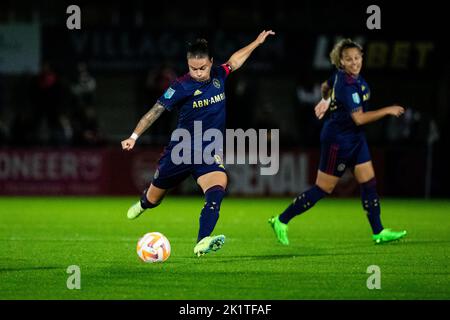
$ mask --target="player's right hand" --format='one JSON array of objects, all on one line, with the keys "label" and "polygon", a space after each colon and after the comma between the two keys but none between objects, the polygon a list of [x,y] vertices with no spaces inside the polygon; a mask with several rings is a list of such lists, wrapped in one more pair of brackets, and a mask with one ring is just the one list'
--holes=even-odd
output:
[{"label": "player's right hand", "polygon": [[276,35],[274,34],[276,33],[271,30],[265,31],[267,30],[263,30],[258,36],[256,40],[259,43],[257,44],[261,44],[265,42],[266,38],[270,35]]},{"label": "player's right hand", "polygon": [[322,99],[315,107],[314,109],[316,117],[320,120],[321,119],[322,119],[329,107],[330,103],[329,101]]},{"label": "player's right hand", "polygon": [[400,117],[405,111],[406,110],[402,107],[397,105],[392,106],[388,107],[388,114],[396,117]]},{"label": "player's right hand", "polygon": [[135,144],[136,140],[129,138],[128,139],[121,141],[122,149],[125,150],[129,150],[133,149],[133,148]]}]

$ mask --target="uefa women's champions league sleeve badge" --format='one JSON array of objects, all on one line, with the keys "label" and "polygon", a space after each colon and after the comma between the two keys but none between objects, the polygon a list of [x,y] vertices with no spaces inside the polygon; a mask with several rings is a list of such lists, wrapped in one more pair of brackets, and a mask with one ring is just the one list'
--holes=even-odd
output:
[{"label": "uefa women's champions league sleeve badge", "polygon": [[172,99],[171,98],[175,92],[175,90],[170,87],[169,87],[164,94],[164,98],[168,99]]},{"label": "uefa women's champions league sleeve badge", "polygon": [[359,104],[360,102],[360,98],[358,93],[356,92],[352,94],[352,98],[354,102],[354,103]]}]

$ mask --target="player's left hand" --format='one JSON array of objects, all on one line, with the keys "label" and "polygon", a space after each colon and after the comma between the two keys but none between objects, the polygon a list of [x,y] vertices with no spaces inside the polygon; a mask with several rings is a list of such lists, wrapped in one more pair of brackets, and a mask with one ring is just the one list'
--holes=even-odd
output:
[{"label": "player's left hand", "polygon": [[276,33],[271,30],[265,31],[267,30],[263,30],[258,36],[256,40],[258,44],[260,44],[264,43],[265,39],[270,35],[276,35],[274,34]]}]

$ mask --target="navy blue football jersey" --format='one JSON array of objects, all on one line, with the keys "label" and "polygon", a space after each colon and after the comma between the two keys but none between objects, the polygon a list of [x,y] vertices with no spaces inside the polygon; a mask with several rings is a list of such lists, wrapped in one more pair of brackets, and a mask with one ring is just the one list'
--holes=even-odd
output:
[{"label": "navy blue football jersey", "polygon": [[[192,139],[202,139],[203,134],[207,129],[219,129],[224,136],[225,131],[226,113],[225,81],[231,70],[230,66],[224,64],[219,66],[213,66],[211,69],[210,80],[203,82],[195,81],[189,74],[189,73],[175,80],[165,92],[157,101],[160,104],[170,111],[175,109],[179,112],[177,128],[185,129],[189,131]],[[202,130],[199,132],[194,132],[194,121],[201,121],[201,126]],[[169,149],[178,142],[171,141],[168,147]],[[204,142],[202,145],[203,148],[211,142]],[[197,133],[196,137],[193,133]]]},{"label": "navy blue football jersey", "polygon": [[341,142],[352,141],[364,134],[363,128],[356,125],[351,116],[352,113],[358,110],[368,111],[368,102],[370,98],[370,89],[367,83],[360,74],[357,78],[346,73],[342,70],[337,70],[327,81],[328,85],[332,88],[330,106],[325,119],[321,134],[321,141],[326,142]]}]

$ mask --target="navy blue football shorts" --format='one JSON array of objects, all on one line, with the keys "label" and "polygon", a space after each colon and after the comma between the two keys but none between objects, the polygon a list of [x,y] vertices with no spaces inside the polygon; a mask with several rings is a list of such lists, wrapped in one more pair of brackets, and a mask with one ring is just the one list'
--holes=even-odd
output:
[{"label": "navy blue football shorts", "polygon": [[170,189],[176,186],[186,179],[190,174],[196,181],[201,176],[208,173],[217,171],[226,172],[222,160],[219,156],[215,156],[215,162],[212,164],[173,164],[171,157],[171,150],[166,150],[158,162],[158,166],[153,178],[152,184],[157,187],[163,189]]},{"label": "navy blue football shorts", "polygon": [[323,142],[321,145],[321,151],[319,169],[324,173],[338,177],[341,177],[344,173],[346,168],[354,168],[356,165],[371,161],[371,157],[366,138],[363,136],[356,140],[356,141],[344,143],[329,143]]}]

